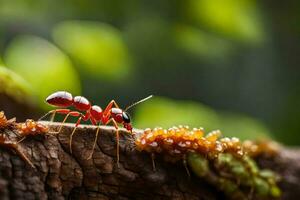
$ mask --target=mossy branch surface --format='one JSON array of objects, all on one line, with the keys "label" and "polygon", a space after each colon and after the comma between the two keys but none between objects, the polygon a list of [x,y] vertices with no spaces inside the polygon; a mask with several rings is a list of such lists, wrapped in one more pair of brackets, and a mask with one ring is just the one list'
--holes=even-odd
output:
[{"label": "mossy branch surface", "polygon": [[[137,135],[132,135],[120,128],[120,166],[116,166],[116,151],[115,128],[106,126],[101,127],[95,151],[92,159],[86,160],[91,151],[97,127],[88,125],[80,126],[73,137],[72,155],[69,150],[69,138],[75,124],[64,124],[60,134],[47,134],[28,137],[20,143],[20,148],[35,165],[36,169],[32,168],[10,149],[0,147],[0,193],[1,199],[223,199],[226,195],[205,180],[193,174],[189,178],[181,161],[175,164],[165,162],[160,156],[156,160],[156,171],[152,171],[152,164],[150,154],[140,152],[135,149],[134,139],[141,134],[143,130],[133,130]],[[278,172],[282,178],[280,185],[283,191],[282,199],[297,199],[300,195],[298,184],[300,180],[300,150],[283,148],[276,157],[259,157],[259,162],[262,167],[268,167]],[[60,123],[50,123],[50,131],[58,130]],[[13,135],[13,130],[4,130],[6,134]],[[49,121],[41,123],[49,125]]]}]

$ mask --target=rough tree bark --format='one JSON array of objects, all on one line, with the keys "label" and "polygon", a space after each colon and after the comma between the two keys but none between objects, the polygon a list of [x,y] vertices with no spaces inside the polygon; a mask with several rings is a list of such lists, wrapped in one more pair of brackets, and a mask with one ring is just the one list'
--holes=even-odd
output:
[{"label": "rough tree bark", "polygon": [[[123,130],[120,131],[120,167],[116,166],[116,152],[115,129],[111,127],[101,127],[99,139],[92,159],[86,160],[90,152],[95,135],[96,127],[92,126],[80,126],[73,137],[73,154],[69,150],[69,137],[74,125],[66,124],[60,134],[56,135],[39,136],[29,137],[21,143],[21,148],[32,161],[37,169],[33,169],[10,150],[0,147],[0,199],[125,199],[186,199],[190,200],[197,199],[225,199],[225,195],[196,176],[188,177],[182,164],[169,164],[158,158],[156,162],[157,171],[153,173],[150,155],[135,150],[133,137]],[[270,168],[278,172],[283,178],[280,185],[283,191],[282,199],[298,199],[300,195],[299,185],[300,181],[300,150],[286,148],[281,151],[278,156],[274,158],[262,157],[258,160],[261,166]],[[58,129],[59,123],[54,123],[51,128]],[[139,135],[141,130],[135,130]]]}]

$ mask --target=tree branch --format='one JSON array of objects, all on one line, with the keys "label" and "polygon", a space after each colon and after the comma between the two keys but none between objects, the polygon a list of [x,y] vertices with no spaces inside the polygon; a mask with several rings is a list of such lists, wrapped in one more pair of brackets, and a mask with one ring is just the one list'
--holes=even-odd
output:
[{"label": "tree branch", "polygon": [[[0,148],[0,196],[4,199],[125,199],[217,199],[225,198],[223,194],[204,180],[193,175],[189,179],[182,163],[174,164],[165,162],[159,157],[156,162],[157,171],[153,172],[150,154],[138,152],[135,148],[133,139],[143,132],[139,130],[134,130],[137,135],[133,136],[124,130],[120,129],[120,167],[116,166],[116,152],[115,129],[111,127],[101,127],[93,158],[89,160],[86,159],[91,152],[96,130],[96,126],[79,126],[73,138],[72,155],[69,150],[69,137],[75,124],[65,124],[60,134],[56,135],[41,135],[28,137],[20,143],[19,149],[26,154],[37,169],[32,168],[28,165],[9,149]],[[295,199],[300,196],[299,186],[300,178],[300,150],[283,149],[276,158],[259,157],[260,166],[269,167],[280,173],[283,179],[280,185],[283,190],[283,199]],[[58,130],[60,123],[52,123],[51,129]],[[10,129],[7,134],[12,134]]]}]

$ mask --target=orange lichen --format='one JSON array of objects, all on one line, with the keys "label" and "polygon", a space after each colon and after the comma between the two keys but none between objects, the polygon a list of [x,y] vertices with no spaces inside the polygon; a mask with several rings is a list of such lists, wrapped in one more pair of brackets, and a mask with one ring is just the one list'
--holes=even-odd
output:
[{"label": "orange lichen", "polygon": [[149,129],[145,129],[144,132],[135,142],[137,150],[141,151],[145,151],[149,153],[161,153],[170,161],[176,161],[183,158],[184,155],[188,152],[193,152],[213,158],[217,156],[221,153],[229,153],[237,157],[241,157],[246,154],[253,158],[264,153],[270,155],[277,155],[280,146],[275,142],[266,140],[260,141],[251,141],[247,140],[242,143],[237,137],[227,138],[229,137],[220,138],[222,133],[218,130],[210,132],[205,136],[203,128],[195,128],[191,129],[187,126],[174,127],[168,129],[168,130],[160,128]]},{"label": "orange lichen", "polygon": [[26,122],[17,124],[17,129],[19,133],[21,136],[36,135],[48,132],[49,130],[48,126],[46,126],[31,119],[27,119]]},{"label": "orange lichen", "polygon": [[188,176],[191,176],[187,164],[187,158],[191,155],[197,155],[201,156],[210,162],[215,163],[221,158],[228,155],[236,159],[236,162],[242,165],[248,165],[251,159],[247,156],[254,157],[263,153],[270,154],[274,154],[278,152],[278,149],[275,143],[267,142],[256,142],[246,141],[242,143],[237,137],[228,138],[228,137],[221,138],[221,133],[219,130],[213,131],[205,135],[203,128],[195,128],[191,129],[187,126],[179,126],[178,127],[174,127],[167,129],[159,128],[149,129],[145,129],[143,133],[135,139],[136,149],[140,151],[145,151],[151,154],[152,164],[154,172],[156,168],[154,159],[156,154],[162,155],[166,161],[175,162],[182,160]]},{"label": "orange lichen", "polygon": [[247,197],[247,193],[252,192],[259,194],[263,190],[253,188],[261,188],[262,183],[265,191],[265,195],[270,195],[274,197],[280,196],[280,190],[276,184],[276,175],[271,172],[267,172],[270,174],[267,178],[263,176],[264,171],[259,169],[251,157],[266,153],[268,154],[276,152],[275,143],[265,142],[254,142],[246,141],[242,143],[237,137],[229,138],[225,137],[221,138],[221,133],[219,130],[213,131],[205,135],[203,128],[198,128],[190,129],[186,126],[181,126],[177,127],[173,127],[167,130],[161,128],[147,129],[135,139],[136,149],[140,151],[145,151],[151,154],[153,170],[156,170],[154,159],[156,154],[160,154],[168,161],[174,162],[182,160],[189,177],[190,175],[189,168],[200,177],[206,179],[228,195],[233,195],[238,194]]},{"label": "orange lichen", "polygon": [[8,120],[5,115],[3,111],[1,111],[0,114],[0,129],[2,129],[13,128],[15,125],[15,118],[10,119]]},{"label": "orange lichen", "polygon": [[204,136],[204,130],[201,128],[188,129],[190,128],[186,126],[180,126],[178,127],[173,127],[167,130],[160,128],[150,129],[146,129],[142,135],[136,140],[136,148],[141,151],[145,151],[149,153],[162,153],[168,160],[172,161],[176,161],[183,158],[187,152],[195,152],[206,156],[210,156],[214,157],[221,153],[225,152],[229,152],[237,156],[243,156],[244,154],[241,143],[238,138],[224,138],[220,139],[221,133],[219,130],[213,131]]},{"label": "orange lichen", "polygon": [[1,111],[0,114],[0,127],[5,126],[7,122],[7,119],[3,111]]},{"label": "orange lichen", "polygon": [[245,152],[251,157],[255,157],[259,156],[263,154],[270,156],[274,156],[277,155],[280,149],[280,145],[277,143],[273,141],[267,140],[253,141],[247,140],[245,141],[244,141],[242,145]]}]

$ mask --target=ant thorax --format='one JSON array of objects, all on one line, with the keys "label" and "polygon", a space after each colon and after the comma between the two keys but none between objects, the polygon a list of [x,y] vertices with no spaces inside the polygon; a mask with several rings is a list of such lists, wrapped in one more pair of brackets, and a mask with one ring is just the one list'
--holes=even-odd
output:
[{"label": "ant thorax", "polygon": [[119,108],[112,108],[111,111],[111,117],[118,123],[123,123],[123,111]]}]

